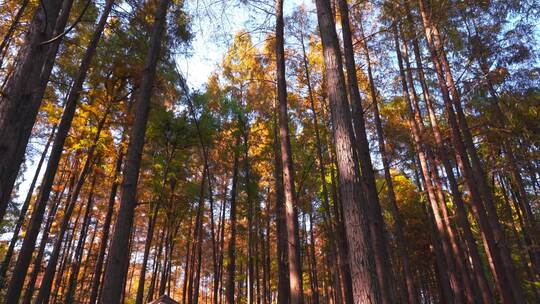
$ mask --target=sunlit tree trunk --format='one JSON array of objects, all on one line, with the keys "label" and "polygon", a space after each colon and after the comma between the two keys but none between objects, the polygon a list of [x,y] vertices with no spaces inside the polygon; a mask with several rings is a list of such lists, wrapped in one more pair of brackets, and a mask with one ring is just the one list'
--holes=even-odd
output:
[{"label": "sunlit tree trunk", "polygon": [[89,228],[92,215],[92,207],[94,203],[94,192],[96,181],[96,174],[95,172],[91,183],[84,215],[79,238],[75,250],[74,254],[74,258],[72,262],[70,271],[70,275],[67,282],[68,283],[68,287],[65,299],[66,303],[70,303],[74,301],[78,277],[80,269],[83,253],[84,247],[86,240]]},{"label": "sunlit tree trunk", "polygon": [[[412,40],[416,63],[418,79],[421,85],[423,95],[436,144],[436,148],[437,156],[443,164],[450,187],[453,200],[456,206],[457,216],[458,222],[463,231],[464,238],[467,245],[470,256],[474,274],[474,278],[478,283],[484,303],[492,303],[492,296],[488,281],[483,270],[483,267],[478,250],[468,219],[467,213],[455,175],[452,166],[448,157],[449,152],[445,146],[441,132],[427,84],[425,79],[418,40],[415,36]],[[412,85],[413,81],[411,68],[407,68],[408,80]],[[409,12],[407,16],[412,28],[412,17]],[[404,44],[405,54],[407,53],[406,43]],[[408,60],[405,56],[405,61],[408,66]]]},{"label": "sunlit tree trunk", "polygon": [[[510,254],[496,212],[491,193],[488,189],[481,165],[475,148],[471,146],[472,138],[461,109],[461,103],[446,60],[440,60],[445,57],[439,40],[437,47],[434,41],[436,27],[432,25],[426,11],[424,1],[418,1],[419,5],[423,27],[433,63],[443,98],[445,108],[449,123],[457,161],[459,168],[469,187],[473,201],[472,208],[480,224],[482,233],[486,243],[491,260],[490,264],[493,270],[499,293],[504,302],[523,302],[523,295],[517,281],[514,277],[515,271],[510,258]],[[451,100],[447,81],[449,82],[455,101]],[[470,164],[467,151],[470,153]],[[461,138],[462,132],[465,140]]]},{"label": "sunlit tree trunk", "polygon": [[424,183],[433,214],[434,218],[435,224],[444,254],[447,269],[441,269],[438,271],[447,271],[449,278],[451,287],[454,295],[455,301],[460,302],[464,301],[463,296],[463,289],[457,273],[454,257],[450,243],[447,226],[448,224],[443,217],[441,207],[446,208],[437,196],[436,191],[436,185],[431,172],[436,168],[430,168],[428,162],[429,152],[422,143],[422,127],[420,123],[419,113],[413,108],[408,86],[405,75],[401,51],[399,45],[399,40],[395,31],[394,38],[395,48],[398,60],[399,69],[400,75],[399,79],[402,85],[403,92],[406,100],[406,104],[409,114],[409,125],[412,132],[415,149],[418,156]]},{"label": "sunlit tree trunk", "polygon": [[373,252],[371,246],[369,227],[367,223],[366,203],[362,198],[358,175],[357,159],[354,152],[355,142],[353,134],[349,104],[346,94],[345,80],[342,67],[341,55],[334,23],[330,2],[325,0],[317,0],[316,3],[319,28],[321,34],[326,72],[326,80],[331,112],[333,127],[334,143],[339,174],[340,187],[340,195],[343,205],[346,234],[349,247],[349,258],[351,273],[354,299],[355,303],[381,303],[381,296],[374,270]]},{"label": "sunlit tree trunk", "polygon": [[291,304],[301,304],[304,302],[303,295],[302,272],[300,256],[300,247],[298,231],[298,221],[296,209],[296,204],[293,163],[289,126],[287,98],[287,93],[285,69],[284,33],[283,8],[283,0],[276,0],[276,60],[277,96],[279,107],[279,129],[280,145],[283,174],[283,183],[285,199],[286,220],[288,253],[290,297]]},{"label": "sunlit tree trunk", "polygon": [[[30,304],[35,290],[35,285],[39,274],[41,270],[42,261],[46,246],[49,240],[50,231],[57,212],[60,207],[65,190],[69,187],[66,203],[69,202],[74,187],[76,174],[75,172],[71,172],[67,176],[61,191],[56,193],[54,198],[52,200],[52,204],[49,208],[43,232],[33,265],[31,274],[27,284],[22,303],[26,304]],[[67,161],[65,161],[63,173],[62,174],[60,180],[63,180],[65,170],[66,170]],[[78,165],[77,161],[75,165]],[[74,170],[76,169],[74,165]]]},{"label": "sunlit tree trunk", "polygon": [[150,45],[142,75],[136,103],[134,123],[132,129],[126,157],[126,162],[123,175],[122,190],[119,213],[117,218],[107,261],[107,268],[103,282],[103,291],[101,301],[105,303],[117,303],[120,299],[122,291],[122,284],[125,280],[129,248],[128,249],[129,236],[132,229],[137,197],[137,187],[141,162],[141,157],[143,149],[152,93],[155,80],[156,68],[159,57],[161,43],[165,30],[167,11],[171,0],[161,0],[156,11],[149,45]]},{"label": "sunlit tree trunk", "polygon": [[277,257],[278,271],[278,281],[277,300],[278,304],[285,304],[289,303],[290,294],[288,270],[288,254],[285,215],[285,207],[283,183],[283,176],[281,157],[281,153],[279,141],[277,117],[277,106],[273,118],[273,130],[274,169],[275,195],[276,204],[275,208],[276,220]]},{"label": "sunlit tree trunk", "polygon": [[[103,266],[104,266],[105,255],[108,244],[111,223],[114,211],[114,207],[116,199],[119,184],[118,180],[120,176],[123,160],[123,150],[121,144],[116,157],[115,170],[112,179],[112,183],[107,206],[107,211],[102,228],[102,234],[99,247],[99,251],[95,266],[94,275],[91,286],[90,298],[89,303],[91,304],[95,304],[98,298],[98,293],[100,289]],[[121,139],[125,139],[123,135]]]}]

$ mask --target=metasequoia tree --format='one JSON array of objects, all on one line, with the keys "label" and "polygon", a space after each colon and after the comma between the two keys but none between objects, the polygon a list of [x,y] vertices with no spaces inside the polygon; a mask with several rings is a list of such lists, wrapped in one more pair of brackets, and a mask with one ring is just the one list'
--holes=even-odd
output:
[{"label": "metasequoia tree", "polygon": [[[148,303],[167,296],[182,304],[257,303],[536,303],[539,299],[540,239],[538,201],[540,196],[538,55],[534,1],[500,1],[459,3],[435,0],[361,2],[319,0],[297,6],[293,2],[256,0],[218,3],[162,0],[137,1],[91,0],[33,1],[6,1],[0,10],[0,303]],[[192,33],[200,39],[189,45]],[[249,14],[248,23],[237,16]]]}]

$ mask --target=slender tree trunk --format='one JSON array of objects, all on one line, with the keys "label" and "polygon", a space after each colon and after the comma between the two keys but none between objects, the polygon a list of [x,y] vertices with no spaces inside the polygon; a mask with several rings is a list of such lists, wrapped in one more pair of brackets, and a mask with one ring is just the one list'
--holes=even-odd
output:
[{"label": "slender tree trunk", "polygon": [[226,298],[228,304],[235,304],[235,282],[236,262],[235,258],[236,252],[236,240],[237,222],[236,224],[237,208],[236,203],[237,197],[238,175],[240,140],[240,132],[237,131],[234,155],[233,173],[231,190],[230,217],[230,235],[228,249],[227,281],[226,290]]},{"label": "slender tree trunk", "polygon": [[428,151],[423,147],[422,143],[420,126],[418,122],[419,113],[413,110],[411,99],[409,92],[408,85],[406,81],[398,37],[394,35],[395,48],[398,60],[400,75],[400,79],[405,97],[409,114],[409,123],[413,136],[413,140],[421,168],[421,172],[423,177],[424,185],[428,194],[428,201],[430,202],[435,222],[435,224],[444,254],[447,269],[440,269],[440,271],[448,271],[451,287],[454,294],[454,302],[459,303],[463,302],[463,289],[457,275],[454,257],[451,251],[450,244],[447,233],[447,229],[440,208],[441,205],[436,195],[436,191],[428,163]]},{"label": "slender tree trunk", "polygon": [[284,35],[283,6],[283,0],[276,0],[276,60],[277,96],[279,104],[279,127],[280,145],[283,174],[283,181],[285,200],[286,222],[288,249],[290,298],[291,304],[301,304],[304,302],[303,298],[302,273],[300,255],[300,246],[297,226],[296,209],[296,203],[292,152],[290,140],[289,122],[287,110],[287,94],[285,68]]},{"label": "slender tree trunk", "polygon": [[15,246],[19,238],[19,233],[26,218],[26,214],[30,205],[35,187],[43,164],[47,155],[49,147],[51,143],[55,133],[56,125],[54,125],[40,158],[26,197],[22,207],[21,208],[20,213],[13,232],[13,236],[11,240],[7,251],[0,267],[0,290],[4,288],[6,274],[9,267]]},{"label": "slender tree trunk", "polygon": [[[471,147],[472,138],[464,117],[459,118],[460,114],[463,116],[458,93],[452,78],[446,60],[441,60],[444,54],[439,39],[437,48],[434,40],[436,28],[432,24],[427,14],[424,2],[418,1],[426,38],[436,72],[448,117],[458,165],[465,179],[472,197],[472,208],[479,222],[484,240],[487,246],[498,290],[504,302],[524,302],[523,295],[517,281],[514,277],[514,269],[502,230],[496,212],[491,193],[487,188],[484,174],[475,148]],[[452,102],[447,84],[448,80],[456,102]],[[460,131],[464,134],[465,141],[462,141]],[[444,70],[444,64],[440,62],[446,62],[446,74]],[[470,164],[467,154],[468,149],[470,154]],[[454,110],[454,106],[457,110],[458,118]]]},{"label": "slender tree trunk", "polygon": [[19,297],[23,282],[27,272],[31,257],[43,218],[46,204],[48,200],[62,153],[64,144],[69,132],[74,116],[78,100],[88,71],[93,57],[114,1],[115,0],[108,0],[107,4],[88,45],[80,65],[78,73],[70,89],[60,123],[59,123],[57,135],[55,137],[51,153],[36,204],[36,208],[32,216],[29,229],[21,248],[21,252],[15,270],[16,275],[13,276],[10,286],[7,298],[10,301],[14,300]]},{"label": "slender tree trunk", "polygon": [[203,176],[203,181],[200,186],[202,186],[200,195],[201,195],[200,201],[199,212],[200,221],[199,222],[198,232],[196,236],[197,238],[197,246],[196,250],[197,258],[197,266],[195,276],[194,299],[193,304],[198,304],[199,300],[200,282],[201,278],[202,256],[203,228],[203,224],[204,218],[203,220],[204,208],[204,173]]},{"label": "slender tree trunk", "polygon": [[247,253],[247,270],[248,268],[247,277],[247,303],[252,304],[254,299],[254,285],[255,281],[254,256],[254,237],[253,224],[254,212],[252,186],[250,172],[249,145],[249,127],[247,122],[243,121],[244,123],[242,127],[243,147],[244,157],[243,155],[244,175],[247,209],[247,232],[248,236],[247,245],[248,252]]},{"label": "slender tree trunk", "polygon": [[153,86],[155,81],[156,68],[159,57],[161,41],[165,30],[167,11],[171,0],[161,0],[155,14],[150,43],[150,47],[142,74],[138,97],[136,103],[135,121],[132,129],[126,157],[126,165],[124,170],[120,208],[116,222],[109,254],[107,260],[107,270],[105,274],[102,298],[102,303],[117,303],[120,299],[122,291],[122,283],[127,275],[125,266],[127,262],[129,234],[132,229],[136,203],[137,187],[142,154]]},{"label": "slender tree trunk", "polygon": [[147,302],[151,302],[154,298],[154,293],[158,274],[161,260],[161,256],[163,249],[163,245],[165,237],[166,231],[166,227],[162,227],[161,235],[160,240],[158,244],[156,244],[157,248],[155,249],[156,253],[154,259],[152,276],[151,281],[151,283],[148,290],[147,301]]},{"label": "slender tree trunk", "polygon": [[46,246],[49,240],[49,236],[54,219],[55,219],[56,213],[60,206],[65,189],[69,187],[67,203],[69,202],[74,186],[76,173],[70,173],[62,189],[53,200],[53,204],[49,208],[48,215],[35,259],[33,265],[29,280],[26,286],[26,290],[23,297],[23,304],[30,304],[34,293],[36,281],[41,270],[42,261]]},{"label": "slender tree trunk", "polygon": [[[437,155],[443,164],[450,186],[452,197],[456,206],[458,222],[462,229],[469,251],[473,268],[474,277],[478,283],[484,303],[492,303],[492,296],[487,279],[485,275],[476,243],[468,220],[467,213],[452,166],[448,157],[448,152],[444,144],[432,101],[423,71],[423,67],[420,50],[417,39],[412,38],[413,48],[416,60],[416,67],[418,78],[422,88],[424,98],[436,144]],[[411,69],[407,67],[409,83],[413,84],[413,79]],[[412,16],[408,13],[407,17],[412,26]],[[407,54],[406,44],[404,44],[405,54]],[[406,55],[405,60],[408,66],[408,60]]]},{"label": "slender tree trunk", "polygon": [[319,283],[317,273],[317,267],[315,245],[315,239],[313,229],[314,229],[313,224],[313,217],[312,213],[309,213],[309,218],[310,248],[311,252],[310,257],[311,258],[310,262],[312,270],[312,304],[319,304]]},{"label": "slender tree trunk", "polygon": [[356,156],[354,152],[355,142],[352,129],[351,118],[346,92],[345,81],[342,68],[341,55],[334,23],[330,2],[326,0],[317,0],[316,3],[319,27],[322,39],[324,59],[326,68],[326,79],[333,126],[334,144],[336,148],[336,152],[340,183],[340,194],[343,204],[346,233],[349,249],[349,257],[353,289],[354,303],[381,303],[381,297],[376,278],[372,268],[374,265],[368,224],[366,218],[366,204],[363,200],[357,174],[358,172]]},{"label": "slender tree trunk", "polygon": [[84,262],[84,266],[81,271],[81,279],[78,283],[80,290],[78,297],[74,298],[78,301],[81,301],[82,298],[87,299],[88,295],[90,284],[87,284],[92,282],[93,278],[92,274],[87,271],[89,267],[93,258],[95,241],[97,235],[98,227],[98,220],[96,219],[94,226],[93,224],[93,229],[92,234],[90,238],[88,247]]},{"label": "slender tree trunk", "polygon": [[98,256],[95,267],[94,276],[91,287],[90,299],[89,304],[95,304],[98,298],[98,293],[100,289],[100,285],[102,273],[109,236],[112,219],[118,186],[119,186],[118,179],[121,173],[123,158],[123,150],[121,145],[120,145],[116,159],[115,170],[112,179],[112,184],[107,207],[107,211],[102,229],[102,234]]},{"label": "slender tree trunk", "polygon": [[[187,241],[185,260],[184,267],[184,279],[183,283],[182,302],[184,304],[186,303],[189,277],[189,275],[191,271],[190,266],[190,262],[191,251],[193,251],[192,246],[192,242],[191,242],[193,238],[188,238]],[[188,229],[188,233],[191,234],[191,232],[193,224],[193,216],[191,216],[190,223]]]},{"label": "slender tree trunk", "polygon": [[149,220],[146,238],[144,251],[143,262],[142,260],[141,270],[139,274],[139,278],[136,299],[135,304],[142,304],[144,297],[144,285],[148,260],[152,242],[158,211],[158,205],[155,205],[151,216]]},{"label": "slender tree trunk", "polygon": [[288,270],[288,254],[285,215],[285,207],[283,183],[283,174],[281,158],[281,153],[279,141],[277,117],[277,107],[275,108],[273,118],[273,130],[274,167],[275,196],[276,202],[275,210],[276,218],[276,236],[277,242],[276,246],[278,271],[277,302],[279,304],[288,304],[290,300],[290,294]]},{"label": "slender tree trunk", "polygon": [[70,275],[68,279],[68,287],[65,300],[66,303],[70,303],[74,301],[78,277],[80,269],[84,247],[86,240],[91,219],[91,213],[92,207],[94,203],[94,190],[96,182],[96,172],[94,174],[90,188],[88,198],[81,228],[80,234],[74,254],[74,259],[72,263],[70,271]]},{"label": "slender tree trunk", "polygon": [[227,188],[225,188],[224,193],[224,198],[222,202],[222,207],[220,223],[220,239],[219,243],[218,272],[219,270],[218,277],[218,294],[215,304],[220,304],[222,301],[222,295],[223,287],[222,289],[223,281],[223,266],[224,254],[225,250],[224,246],[225,226],[225,214],[226,196]]},{"label": "slender tree trunk", "polygon": [[198,304],[198,298],[200,282],[200,272],[202,261],[201,262],[202,254],[202,237],[204,206],[204,201],[205,185],[207,176],[206,172],[206,166],[204,166],[203,173],[201,183],[201,187],[199,195],[199,200],[193,236],[194,240],[192,258],[191,262],[192,266],[190,283],[188,289],[188,303],[191,304],[191,303]]}]

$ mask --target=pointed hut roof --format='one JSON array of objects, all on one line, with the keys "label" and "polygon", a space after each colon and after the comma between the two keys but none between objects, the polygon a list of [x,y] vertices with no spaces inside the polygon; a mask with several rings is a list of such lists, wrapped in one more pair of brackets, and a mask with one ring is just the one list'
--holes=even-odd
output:
[{"label": "pointed hut roof", "polygon": [[153,301],[148,303],[149,304],[178,304],[180,303],[175,301],[167,295],[163,295]]}]

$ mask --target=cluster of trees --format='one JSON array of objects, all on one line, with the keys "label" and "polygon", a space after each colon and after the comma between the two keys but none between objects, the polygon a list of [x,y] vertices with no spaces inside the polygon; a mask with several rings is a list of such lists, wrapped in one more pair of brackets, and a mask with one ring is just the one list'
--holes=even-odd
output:
[{"label": "cluster of trees", "polygon": [[[236,33],[222,60],[204,87],[192,92],[176,65],[177,56],[187,56],[194,23],[183,0],[46,0],[0,0],[0,211],[2,239],[0,246],[0,302],[9,303],[146,303],[165,293],[183,304],[210,303],[535,303],[540,301],[540,99],[536,17],[540,9],[535,1],[494,1],[384,0],[371,1],[323,0],[284,11],[284,1],[240,1],[246,8],[266,15],[254,22],[272,20],[270,28],[260,24]],[[258,40],[253,32],[264,29]]]}]

